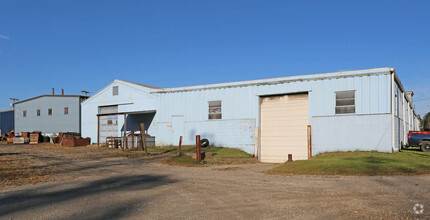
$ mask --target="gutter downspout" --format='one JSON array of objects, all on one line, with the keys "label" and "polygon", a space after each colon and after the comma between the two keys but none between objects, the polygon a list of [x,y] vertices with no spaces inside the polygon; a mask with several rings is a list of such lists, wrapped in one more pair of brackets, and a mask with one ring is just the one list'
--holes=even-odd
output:
[{"label": "gutter downspout", "polygon": [[391,71],[391,115],[392,121],[391,125],[392,131],[392,152],[396,152],[395,149],[395,125],[394,121],[395,117],[394,100],[394,71]]}]

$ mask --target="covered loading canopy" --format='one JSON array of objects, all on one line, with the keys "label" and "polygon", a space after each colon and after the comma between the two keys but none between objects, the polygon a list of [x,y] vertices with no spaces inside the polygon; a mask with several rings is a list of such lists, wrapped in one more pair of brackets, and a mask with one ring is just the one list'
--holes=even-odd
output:
[{"label": "covered loading canopy", "polygon": [[[130,115],[135,116],[144,115],[148,115],[152,114],[155,115],[156,111],[157,110],[147,110],[145,111],[135,111],[121,112],[101,113],[97,114],[97,119],[98,117],[97,124],[97,146],[100,146],[100,118],[103,117],[108,116],[112,116],[123,115],[124,117],[124,125],[123,129],[124,135],[123,134],[124,142],[126,145],[125,137],[126,139],[127,125],[127,116]],[[146,125],[149,126],[149,125],[150,124]]]}]

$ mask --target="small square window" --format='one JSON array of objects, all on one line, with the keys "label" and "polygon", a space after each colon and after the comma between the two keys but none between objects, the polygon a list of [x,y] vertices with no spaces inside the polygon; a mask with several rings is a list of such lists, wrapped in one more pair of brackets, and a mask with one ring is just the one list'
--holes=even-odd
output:
[{"label": "small square window", "polygon": [[118,86],[114,86],[113,89],[113,96],[115,96],[119,94],[119,90]]},{"label": "small square window", "polygon": [[48,111],[48,115],[52,115],[52,108],[49,108]]},{"label": "small square window", "polygon": [[25,109],[23,112],[23,117],[27,117],[27,111]]},{"label": "small square window", "polygon": [[355,113],[355,91],[343,91],[341,92],[336,92],[336,101],[335,114],[350,114]]},{"label": "small square window", "polygon": [[69,111],[68,107],[64,107],[64,115],[68,115],[69,112],[68,109]]},{"label": "small square window", "polygon": [[208,118],[211,119],[222,119],[222,112],[221,105],[221,101],[209,101],[209,113]]},{"label": "small square window", "polygon": [[37,109],[37,116],[40,116],[41,112],[40,109]]}]

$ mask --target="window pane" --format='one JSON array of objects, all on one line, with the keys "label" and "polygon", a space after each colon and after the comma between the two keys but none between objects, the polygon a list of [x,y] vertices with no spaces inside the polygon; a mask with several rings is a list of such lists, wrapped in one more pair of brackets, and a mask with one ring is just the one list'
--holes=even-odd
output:
[{"label": "window pane", "polygon": [[64,110],[64,114],[67,115],[68,115],[68,107],[65,107]]},{"label": "window pane", "polygon": [[355,113],[355,106],[337,106],[336,109],[336,114],[342,114]]},{"label": "window pane", "polygon": [[353,99],[338,99],[340,100],[336,100],[336,106],[340,106],[351,105],[355,105],[355,100]]},{"label": "window pane", "polygon": [[347,91],[345,92],[337,92],[336,95],[336,99],[342,99],[355,98],[355,91]]},{"label": "window pane", "polygon": [[222,114],[209,114],[209,119],[222,119]]}]

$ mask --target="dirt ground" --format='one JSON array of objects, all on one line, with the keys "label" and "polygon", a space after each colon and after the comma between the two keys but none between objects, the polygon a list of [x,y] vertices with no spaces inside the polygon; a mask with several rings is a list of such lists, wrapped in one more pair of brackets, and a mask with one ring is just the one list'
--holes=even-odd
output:
[{"label": "dirt ground", "polygon": [[[270,175],[263,172],[277,165],[271,164],[212,165],[205,167],[182,167],[166,165],[157,160],[150,160],[143,158],[112,157],[105,154],[106,150],[101,150],[94,148],[76,148],[44,147],[24,145],[0,145],[0,159],[9,163],[13,167],[21,162],[30,163],[40,178],[36,179],[28,184],[24,182],[2,182],[0,197],[0,219],[409,219],[430,219],[430,175],[416,176],[305,176],[301,175],[291,176]],[[423,205],[423,214],[415,214],[413,208],[416,203]]]}]

